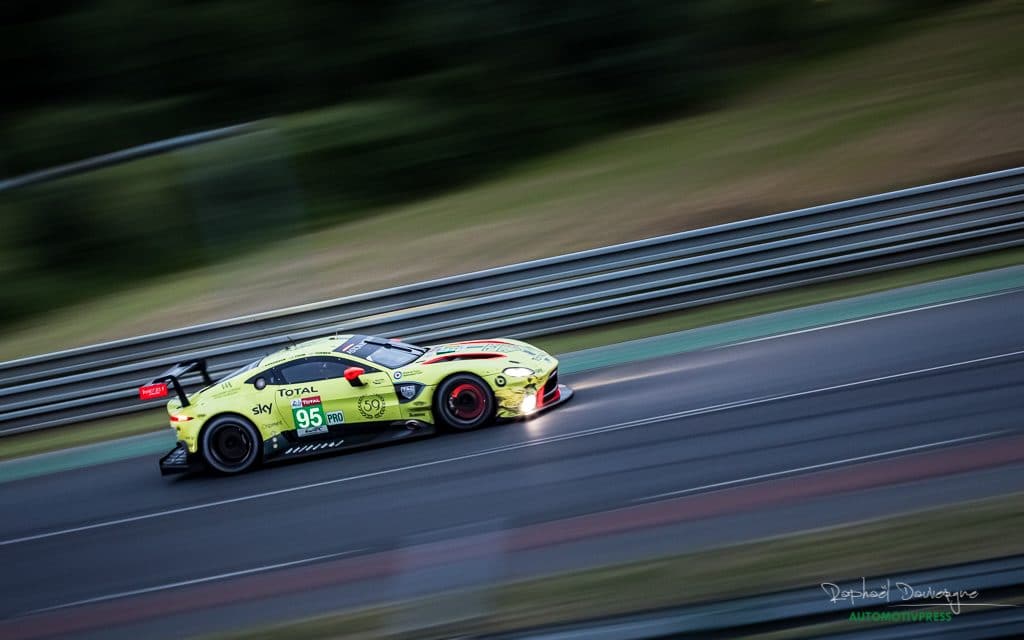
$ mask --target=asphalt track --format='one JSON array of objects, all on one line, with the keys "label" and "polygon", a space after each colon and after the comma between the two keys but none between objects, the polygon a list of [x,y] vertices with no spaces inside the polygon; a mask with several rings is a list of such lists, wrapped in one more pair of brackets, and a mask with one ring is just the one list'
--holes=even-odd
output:
[{"label": "asphalt track", "polygon": [[1024,292],[1017,291],[910,312],[566,376],[578,395],[567,405],[532,421],[260,470],[237,478],[160,478],[154,458],[139,458],[0,485],[0,638],[36,637],[70,633],[87,637],[173,637],[272,621],[453,586],[628,559],[818,526],[1024,488],[1024,334]]}]

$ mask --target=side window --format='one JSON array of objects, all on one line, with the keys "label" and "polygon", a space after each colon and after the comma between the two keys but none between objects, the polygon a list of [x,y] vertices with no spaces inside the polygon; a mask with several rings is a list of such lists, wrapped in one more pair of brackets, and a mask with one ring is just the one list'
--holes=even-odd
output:
[{"label": "side window", "polygon": [[249,377],[245,382],[248,384],[254,384],[258,378],[262,378],[270,385],[280,384],[281,380],[276,367],[255,374]]},{"label": "side window", "polygon": [[339,378],[343,378],[345,369],[351,366],[360,366],[355,363],[338,358],[328,357],[313,357],[295,361],[278,367],[277,383],[282,384],[294,384]]}]

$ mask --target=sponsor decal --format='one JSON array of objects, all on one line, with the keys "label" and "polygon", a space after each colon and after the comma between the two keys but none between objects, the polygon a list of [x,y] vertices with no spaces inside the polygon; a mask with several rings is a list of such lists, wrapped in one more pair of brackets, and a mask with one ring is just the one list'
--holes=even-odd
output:
[{"label": "sponsor decal", "polygon": [[496,385],[500,387],[504,387],[505,386],[507,382],[504,376],[500,375],[499,375],[495,377],[494,381]]},{"label": "sponsor decal", "polygon": [[362,335],[355,335],[350,338],[341,346],[334,351],[349,354],[357,352],[366,345],[366,336]]},{"label": "sponsor decal", "polygon": [[144,400],[149,399],[165,397],[168,395],[168,387],[166,383],[157,383],[144,386],[139,389],[139,398]]},{"label": "sponsor decal", "polygon": [[344,423],[344,415],[342,411],[334,411],[330,412],[327,412],[326,415],[328,425],[339,425]]},{"label": "sponsor decal", "polygon": [[401,371],[394,371],[393,376],[395,380],[401,380],[403,376],[403,375]]},{"label": "sponsor decal", "polygon": [[271,414],[271,404],[259,404],[251,409],[253,415],[256,416],[263,415],[267,415]]},{"label": "sponsor decal", "polygon": [[291,400],[293,422],[296,428],[296,434],[301,437],[326,433],[328,432],[327,420],[323,408],[320,396]]},{"label": "sponsor decal", "polygon": [[457,353],[465,351],[472,351],[478,353],[485,353],[508,354],[519,352],[524,352],[531,355],[531,357],[539,355],[535,351],[514,345],[499,343],[468,343],[464,344],[447,345],[437,348],[432,352],[438,355],[443,355]]},{"label": "sponsor decal", "polygon": [[[400,404],[404,404],[413,400],[419,396],[425,387],[422,383],[414,382],[402,382],[394,384],[394,389]],[[425,402],[418,402],[421,406]]]},{"label": "sponsor decal", "polygon": [[287,397],[298,396],[320,392],[313,386],[307,386],[299,388],[291,389],[285,388],[279,390],[279,397]]},{"label": "sponsor decal", "polygon": [[465,345],[461,348],[467,349],[471,349],[475,351],[501,353],[513,353],[524,349],[513,345],[501,343],[492,343],[483,345],[471,344]]},{"label": "sponsor decal", "polygon": [[359,400],[357,406],[359,412],[365,419],[375,419],[383,416],[386,410],[386,403],[384,397],[380,395],[362,396]]}]

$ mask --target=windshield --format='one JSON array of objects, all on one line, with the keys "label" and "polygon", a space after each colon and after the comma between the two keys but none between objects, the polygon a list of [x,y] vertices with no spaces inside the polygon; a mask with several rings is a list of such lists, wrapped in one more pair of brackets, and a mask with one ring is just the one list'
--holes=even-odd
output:
[{"label": "windshield", "polygon": [[357,335],[352,337],[334,351],[352,355],[389,369],[400,368],[416,360],[426,352],[425,348],[405,343],[362,335]]}]

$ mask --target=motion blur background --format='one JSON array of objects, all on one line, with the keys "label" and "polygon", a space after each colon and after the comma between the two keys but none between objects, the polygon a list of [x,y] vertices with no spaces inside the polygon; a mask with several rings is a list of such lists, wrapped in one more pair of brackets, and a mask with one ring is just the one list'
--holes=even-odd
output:
[{"label": "motion blur background", "polygon": [[[692,227],[841,195],[858,195],[905,180],[948,177],[982,168],[961,140],[951,142],[946,163],[923,175],[885,165],[898,151],[853,154],[861,180],[839,188],[794,161],[830,162],[812,154],[901,123],[947,105],[957,120],[933,125],[932,138],[960,132],[972,83],[1006,81],[1021,58],[1014,2],[998,2],[948,15],[972,3],[898,0],[762,0],[553,3],[432,0],[372,3],[100,0],[88,2],[20,3],[7,7],[0,44],[6,77],[0,167],[7,178],[182,134],[261,120],[261,133],[2,193],[0,204],[0,324],[18,339],[3,341],[0,354],[13,356],[350,292]],[[302,295],[247,282],[251,296],[197,302],[210,284],[134,299],[108,297],[181,270],[216,264],[298,234],[372,218],[401,204],[483,182],[539,161],[540,179],[525,180],[469,203],[444,203],[441,217],[427,211],[338,234],[330,246],[302,246],[238,267],[240,279],[258,269],[267,283],[273,267],[321,253],[329,256],[307,266]],[[440,240],[420,252],[435,257],[458,243],[451,230],[473,226],[475,236],[505,239],[453,260],[401,270],[395,264],[332,274],[338,263],[380,259],[348,249],[352,236],[383,251],[413,248],[409,227]],[[592,158],[535,159],[628,129],[666,122],[631,147],[591,151]],[[52,320],[43,342],[33,337],[40,315],[101,296],[117,318],[80,310]],[[592,185],[578,182],[582,174],[601,182],[629,179],[634,192],[597,193],[600,203],[572,200]],[[856,59],[841,54],[902,37],[908,44]],[[985,138],[1009,124],[1012,104],[1004,114],[990,114]],[[676,188],[652,199],[651,169]],[[524,219],[520,206],[543,212],[544,220]],[[709,196],[705,190],[728,179],[732,186]],[[548,239],[523,233],[543,223]],[[237,289],[233,274],[213,288]],[[704,117],[719,111],[729,115],[720,122]]]},{"label": "motion blur background", "polygon": [[[815,212],[837,226],[738,230],[730,243],[671,250],[652,244],[629,283],[647,294],[641,270],[675,260],[666,280],[700,301],[660,315],[568,330],[555,288],[545,312],[557,328],[529,340],[559,357],[562,378],[578,391],[572,403],[527,423],[268,469],[234,478],[160,478],[155,460],[173,444],[163,407],[137,402],[134,375],[182,356],[171,339],[132,359],[136,343],[59,358],[54,351],[295,305],[1024,165],[1024,4],[1018,0],[709,0],[557,3],[538,0],[379,0],[375,2],[89,0],[9,4],[0,31],[4,83],[0,141],[0,427],[0,568],[0,636],[177,637],[255,627],[237,637],[332,637],[365,626],[402,639],[463,614],[491,619],[491,631],[702,602],[690,620],[723,620],[722,599],[747,596],[767,638],[797,587],[804,602],[822,603],[817,583],[985,561],[978,578],[1006,577],[990,601],[1024,606],[1024,545],[1021,333],[1024,269],[1021,170],[879,202]],[[870,274],[867,257],[764,281],[743,298],[724,280],[784,264],[783,236],[801,265],[812,265],[835,232],[835,255],[887,246],[898,270]],[[266,625],[468,585],[495,589],[304,622],[298,632]],[[231,136],[113,163],[89,160],[133,147],[239,124]],[[933,235],[940,263],[898,246]],[[219,337],[181,348],[228,361]],[[415,303],[433,311],[466,294],[462,278],[457,292]],[[48,179],[38,173],[82,160],[89,168]],[[593,294],[635,305],[619,282]],[[297,327],[284,315],[260,349]],[[239,323],[226,340],[264,340]],[[807,634],[836,630],[812,613]],[[941,235],[989,233],[943,247]],[[944,587],[972,584],[960,566]]]}]

